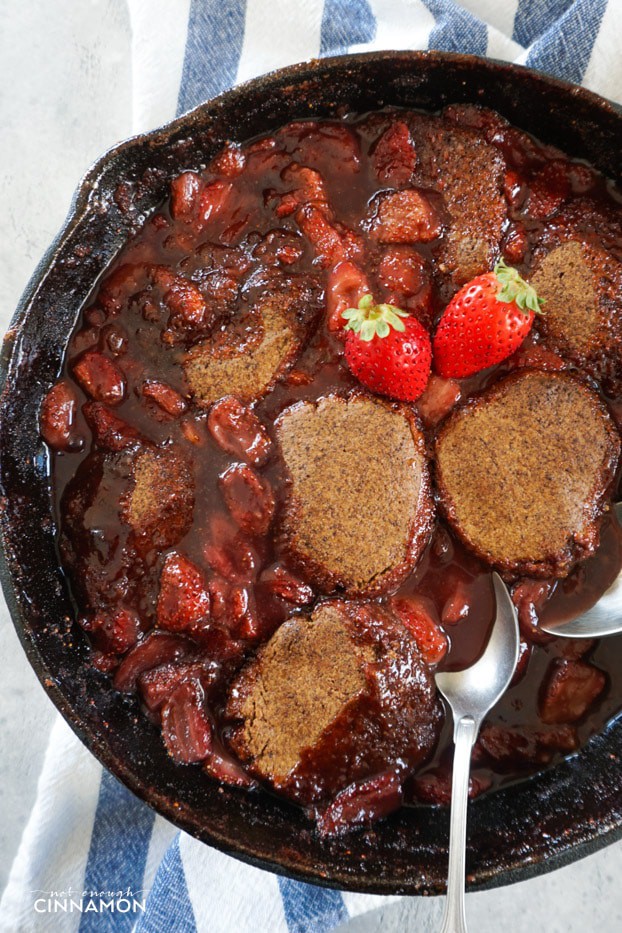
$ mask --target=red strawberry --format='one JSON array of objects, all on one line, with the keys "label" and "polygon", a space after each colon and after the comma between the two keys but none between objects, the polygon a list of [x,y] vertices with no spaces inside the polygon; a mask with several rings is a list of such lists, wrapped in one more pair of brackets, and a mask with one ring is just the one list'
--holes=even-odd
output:
[{"label": "red strawberry", "polygon": [[193,633],[206,627],[210,614],[210,597],[202,573],[196,565],[184,556],[172,551],[167,557],[162,570],[157,608],[157,616],[158,626],[169,631]]},{"label": "red strawberry", "polygon": [[513,354],[523,342],[531,328],[535,313],[541,313],[543,300],[539,299],[533,287],[523,280],[515,269],[509,267],[501,260],[495,267],[494,271],[477,277],[460,289],[447,306],[438,325],[433,344],[435,367],[438,374],[444,377],[465,377],[500,362]]},{"label": "red strawberry", "polygon": [[366,295],[359,301],[358,308],[349,308],[341,314],[347,320],[346,329],[345,357],[350,370],[357,379],[371,390],[399,400],[414,401],[423,393],[430,375],[431,363],[431,345],[428,333],[416,318],[390,304],[374,305],[372,295]]},{"label": "red strawberry", "polygon": [[423,660],[428,664],[438,664],[448,651],[448,638],[438,625],[423,602],[415,597],[392,597],[391,606],[400,619],[405,628],[410,632],[418,647]]}]

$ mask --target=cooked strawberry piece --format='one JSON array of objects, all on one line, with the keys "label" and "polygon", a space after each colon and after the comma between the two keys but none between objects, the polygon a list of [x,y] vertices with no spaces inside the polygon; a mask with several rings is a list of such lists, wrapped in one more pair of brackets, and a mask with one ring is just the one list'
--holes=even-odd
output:
[{"label": "cooked strawberry piece", "polygon": [[386,771],[372,778],[351,784],[338,794],[329,806],[318,815],[317,826],[319,834],[323,837],[338,836],[358,827],[369,824],[390,814],[401,807],[403,797],[400,779],[394,771]]},{"label": "cooked strawberry piece", "polygon": [[343,254],[345,258],[354,262],[360,265],[366,260],[366,249],[365,242],[362,236],[354,231],[339,224],[338,231],[343,248]]},{"label": "cooked strawberry piece", "polygon": [[516,685],[525,676],[532,653],[533,645],[525,639],[521,637],[519,645],[519,651],[517,665],[511,681],[511,686]]},{"label": "cooked strawberry piece", "polygon": [[254,598],[251,591],[239,585],[232,586],[229,598],[229,627],[237,639],[254,640],[261,635],[261,627]]},{"label": "cooked strawberry piece", "polygon": [[143,701],[150,712],[157,712],[180,684],[185,680],[195,675],[198,667],[195,663],[178,664],[172,663],[159,666],[140,675],[138,679],[138,684]]},{"label": "cooked strawberry piece", "polygon": [[138,679],[138,684],[143,701],[148,710],[153,713],[158,711],[179,685],[183,682],[194,679],[198,680],[206,693],[219,683],[222,673],[221,663],[211,657],[207,660],[165,664],[145,672]]},{"label": "cooked strawberry piece", "polygon": [[96,328],[84,326],[75,333],[72,342],[72,350],[76,353],[80,353],[85,350],[90,350],[94,348],[98,341],[98,332]]},{"label": "cooked strawberry piece", "polygon": [[524,260],[529,245],[527,233],[525,227],[521,224],[517,222],[511,224],[505,236],[502,248],[503,257],[509,263],[513,265],[520,263]]},{"label": "cooked strawberry piece", "polygon": [[253,535],[261,535],[267,533],[274,512],[275,500],[270,484],[264,479],[248,464],[235,464],[220,477],[220,487],[226,504],[232,517],[242,530]]},{"label": "cooked strawberry piece", "polygon": [[170,227],[170,222],[162,213],[158,212],[150,217],[146,224],[146,228],[150,228],[159,232]]},{"label": "cooked strawberry piece", "polygon": [[163,291],[170,289],[181,277],[176,275],[170,268],[162,265],[146,264],[145,269],[150,283]]},{"label": "cooked strawberry piece", "polygon": [[289,216],[295,212],[300,205],[300,203],[296,197],[295,193],[289,192],[281,195],[275,208],[275,213],[279,218],[283,218]]},{"label": "cooked strawberry piece", "polygon": [[372,153],[372,162],[376,175],[381,182],[388,185],[401,186],[409,183],[416,165],[417,157],[414,143],[407,125],[401,121],[395,121],[384,133],[377,142]]},{"label": "cooked strawberry piece", "polygon": [[187,639],[177,635],[161,632],[153,632],[144,640],[131,649],[122,662],[115,674],[114,687],[122,692],[132,692],[136,689],[138,677],[145,672],[161,665],[187,659],[191,650],[191,646]]},{"label": "cooked strawberry piece", "polygon": [[596,643],[595,639],[579,638],[559,638],[555,644],[555,649],[561,658],[568,660],[577,660],[582,658],[590,652],[594,647]]},{"label": "cooked strawberry piece", "polygon": [[325,204],[327,200],[325,185],[320,173],[306,166],[296,163],[292,163],[281,172],[282,180],[287,184],[291,185],[299,204],[317,202]]},{"label": "cooked strawberry piece", "polygon": [[291,161],[291,154],[277,147],[274,137],[260,140],[248,147],[246,151],[247,159],[247,173],[256,177],[272,172],[277,173]]},{"label": "cooked strawberry piece", "polygon": [[126,330],[119,324],[110,325],[103,329],[102,333],[107,347],[114,356],[120,356],[126,353],[128,346],[128,335]]},{"label": "cooked strawberry piece", "polygon": [[201,187],[201,180],[199,174],[189,171],[181,174],[172,180],[171,185],[171,200],[170,205],[171,213],[174,219],[187,219],[193,216],[198,202],[198,197]]},{"label": "cooked strawberry piece", "polygon": [[391,607],[416,642],[422,657],[427,664],[438,664],[448,651],[448,641],[446,636],[434,619],[429,608],[422,599],[415,597],[406,597],[402,596],[392,598],[390,603]]},{"label": "cooked strawberry piece", "polygon": [[94,645],[105,654],[123,654],[137,643],[141,630],[140,619],[134,611],[123,607],[118,609],[110,612],[100,612],[92,616],[81,619],[80,624],[90,635]]},{"label": "cooked strawberry piece", "polygon": [[304,239],[300,234],[281,230],[270,230],[253,251],[253,256],[261,261],[263,265],[273,268],[282,265],[288,266],[298,261],[303,255],[305,248]]},{"label": "cooked strawberry piece", "polygon": [[360,149],[358,139],[350,129],[342,124],[332,123],[320,123],[308,121],[302,121],[288,125],[288,135],[298,132],[298,143],[294,150],[294,154],[298,160],[307,164],[318,164],[320,167],[330,165],[332,171],[344,170],[350,172],[358,171],[360,163]]},{"label": "cooked strawberry piece", "polygon": [[569,367],[566,361],[552,350],[540,344],[532,344],[522,346],[513,356],[510,361],[515,368],[533,368],[549,372],[561,371]]},{"label": "cooked strawberry piece", "polygon": [[284,377],[284,382],[292,386],[302,386],[311,384],[313,381],[313,376],[309,373],[299,370],[290,370]]},{"label": "cooked strawberry piece", "polygon": [[201,432],[199,423],[189,416],[181,420],[180,425],[181,430],[186,440],[194,446],[202,446],[205,442],[205,435]]},{"label": "cooked strawberry piece", "polygon": [[235,623],[240,623],[248,613],[249,609],[249,595],[248,591],[245,587],[238,585],[231,585],[229,591],[227,603],[227,613],[231,621]]},{"label": "cooked strawberry piece", "polygon": [[339,233],[330,223],[323,211],[313,205],[307,204],[297,210],[295,218],[303,233],[308,239],[316,252],[318,261],[323,267],[339,262],[344,256],[344,246]]},{"label": "cooked strawberry piece", "polygon": [[159,627],[174,632],[182,632],[190,634],[209,625],[210,607],[210,597],[202,572],[192,561],[179,553],[173,552],[166,557],[160,579],[160,588],[157,605],[157,623]]},{"label": "cooked strawberry piece", "polygon": [[104,280],[98,298],[99,302],[108,314],[115,315],[134,297],[142,311],[146,320],[159,320],[159,310],[157,304],[149,300],[150,291],[155,288],[165,291],[171,287],[179,277],[167,266],[148,262],[126,263],[119,267]]},{"label": "cooked strawberry piece", "polygon": [[487,756],[493,759],[496,767],[504,769],[512,769],[522,766],[544,765],[549,763],[556,753],[568,754],[578,748],[578,737],[574,728],[567,726],[552,730],[523,730],[517,727],[497,726],[485,722],[481,732],[476,747],[484,750]]},{"label": "cooked strawberry piece", "polygon": [[462,394],[460,385],[456,380],[448,379],[432,374],[423,393],[417,401],[417,408],[426,427],[434,427],[443,420],[460,400]]},{"label": "cooked strawberry piece", "polygon": [[108,654],[97,649],[93,649],[90,654],[90,661],[94,668],[102,673],[110,674],[119,664],[120,656],[113,654]]},{"label": "cooked strawberry piece", "polygon": [[504,192],[506,199],[510,205],[516,208],[525,200],[526,192],[524,182],[520,175],[511,169],[505,173],[504,180]]},{"label": "cooked strawberry piece", "polygon": [[416,189],[407,189],[392,193],[380,195],[378,199],[377,214],[372,224],[371,233],[382,243],[405,243],[428,242],[440,236],[443,227],[436,211],[426,196]]},{"label": "cooked strawberry piece", "polygon": [[291,215],[301,206],[307,204],[315,204],[328,216],[330,212],[328,205],[326,191],[322,177],[318,172],[306,166],[302,166],[296,163],[292,163],[283,170],[281,177],[286,184],[290,185],[291,189],[282,196],[275,210],[278,217],[283,217]]},{"label": "cooked strawberry piece", "polygon": [[[431,299],[431,282],[427,266],[422,256],[411,246],[395,245],[387,248],[383,254],[378,270],[378,281],[390,294],[399,296],[408,299],[418,297],[418,304],[427,307]],[[394,302],[400,305],[400,300]]]},{"label": "cooked strawberry piece", "polygon": [[314,598],[314,593],[312,588],[282,565],[277,564],[262,573],[261,582],[268,591],[287,602],[301,606],[312,602]]},{"label": "cooked strawberry piece", "polygon": [[568,197],[570,189],[569,164],[562,160],[547,162],[544,167],[537,171],[531,179],[529,185],[530,190],[525,209],[528,214],[539,219],[545,219],[555,213]]},{"label": "cooked strawberry piece", "polygon": [[238,294],[238,284],[239,270],[228,267],[220,271],[214,272],[205,282],[206,301],[210,306],[204,319],[210,324],[215,318],[214,309],[219,313],[228,309],[231,304],[237,300]]},{"label": "cooked strawberry piece", "polygon": [[40,419],[40,428],[42,436],[48,445],[56,450],[68,450],[77,445],[78,439],[75,434],[75,427],[77,411],[77,397],[72,387],[64,381],[60,381],[49,390],[42,404]]},{"label": "cooked strawberry piece", "polygon": [[204,556],[209,566],[217,573],[227,580],[233,582],[245,582],[253,578],[257,561],[257,556],[242,533],[238,531],[227,517],[216,512],[211,518],[209,539],[204,549]]},{"label": "cooked strawberry piece", "polygon": [[551,636],[542,631],[539,627],[539,615],[554,589],[555,584],[544,580],[530,580],[526,579],[518,583],[512,590],[512,599],[517,610],[518,619],[521,632],[528,642],[538,644],[548,644],[551,640]]},{"label": "cooked strawberry piece", "polygon": [[229,612],[229,599],[232,587],[232,584],[225,579],[216,575],[211,575],[208,585],[208,589],[210,596],[212,618],[217,621],[224,621],[228,618]]},{"label": "cooked strawberry piece", "polygon": [[229,142],[218,155],[216,155],[210,164],[210,171],[216,174],[220,174],[230,178],[240,175],[244,169],[246,164],[246,158],[243,152],[238,145]]},{"label": "cooked strawberry piece", "polygon": [[596,178],[592,169],[588,166],[580,163],[573,162],[567,164],[567,171],[571,189],[574,194],[584,194],[591,190],[596,185]]},{"label": "cooked strawberry piece", "polygon": [[203,226],[209,222],[223,215],[230,199],[233,188],[232,183],[218,180],[206,186],[201,193],[199,199],[198,216],[200,225]]},{"label": "cooked strawberry piece", "polygon": [[96,402],[89,402],[84,405],[82,410],[88,425],[93,433],[93,441],[99,447],[112,451],[119,451],[135,444],[141,440],[141,435],[137,430],[101,404]]},{"label": "cooked strawberry piece", "polygon": [[[444,769],[437,768],[416,778],[413,783],[415,794],[419,801],[432,805],[447,806],[451,805],[452,791],[452,771]],[[474,799],[489,788],[492,782],[488,776],[471,774],[469,780],[469,789],[468,794],[470,799]]]},{"label": "cooked strawberry piece", "polygon": [[360,300],[370,291],[367,277],[356,264],[347,260],[343,260],[329,270],[326,294],[329,330],[333,331],[342,330],[346,323],[341,314],[349,307],[357,307]]},{"label": "cooked strawberry piece", "polygon": [[117,268],[104,279],[98,296],[98,300],[108,314],[117,314],[127,299],[138,292],[144,286],[145,276],[144,266],[136,263],[125,263]]},{"label": "cooked strawberry piece", "polygon": [[163,303],[170,313],[172,320],[179,319],[182,325],[199,326],[204,323],[207,311],[205,298],[198,288],[192,283],[179,276],[163,297]]},{"label": "cooked strawberry piece", "polygon": [[271,453],[272,443],[266,429],[249,407],[245,406],[232,396],[227,396],[212,405],[208,418],[208,428],[215,441],[225,452],[244,459],[255,465],[261,465]]},{"label": "cooked strawberry piece", "polygon": [[219,241],[228,246],[233,246],[239,243],[243,234],[247,227],[251,216],[250,211],[242,216],[236,215],[240,218],[229,225],[219,234]]},{"label": "cooked strawberry piece", "polygon": [[152,401],[164,412],[172,417],[176,417],[184,413],[187,407],[187,403],[179,393],[166,383],[155,381],[145,383],[142,387],[142,396]]},{"label": "cooked strawberry piece", "polygon": [[443,625],[454,625],[466,620],[471,612],[472,592],[467,579],[457,570],[449,576],[445,583],[445,599],[441,613],[441,620]]},{"label": "cooked strawberry piece", "polygon": [[475,104],[452,104],[443,109],[443,117],[456,124],[479,131],[488,142],[499,141],[503,140],[507,132],[510,128],[506,120],[494,111]]},{"label": "cooked strawberry piece", "polygon": [[161,715],[163,737],[169,755],[177,761],[183,763],[193,763],[203,761],[210,754],[212,746],[212,727],[205,708],[204,692],[199,682],[192,680],[179,685],[163,706]]},{"label": "cooked strawberry piece", "polygon": [[93,305],[84,311],[83,315],[85,323],[86,324],[91,327],[97,328],[103,326],[106,320],[106,316],[102,308],[101,308],[96,305]]},{"label": "cooked strawberry piece", "polygon": [[96,351],[89,350],[84,353],[73,366],[74,376],[84,391],[96,401],[117,404],[123,400],[125,393],[125,377],[117,365],[107,357]]},{"label": "cooked strawberry piece", "polygon": [[209,584],[209,590],[212,603],[212,617],[223,629],[231,634],[234,639],[254,639],[259,631],[259,622],[256,611],[255,601],[250,592],[244,585],[227,580],[215,574],[211,578]]},{"label": "cooked strawberry piece", "polygon": [[213,749],[203,764],[204,771],[211,777],[223,784],[236,787],[248,789],[252,789],[258,787],[257,782],[246,773],[238,762],[224,752],[220,752]]},{"label": "cooked strawberry piece", "polygon": [[548,724],[574,723],[583,717],[602,694],[606,684],[606,676],[602,671],[590,664],[580,660],[554,660],[550,666],[540,694],[539,710],[542,720]]},{"label": "cooked strawberry piece", "polygon": [[437,559],[442,563],[448,563],[454,555],[455,549],[450,533],[443,525],[439,524],[436,528],[431,545],[432,552]]}]

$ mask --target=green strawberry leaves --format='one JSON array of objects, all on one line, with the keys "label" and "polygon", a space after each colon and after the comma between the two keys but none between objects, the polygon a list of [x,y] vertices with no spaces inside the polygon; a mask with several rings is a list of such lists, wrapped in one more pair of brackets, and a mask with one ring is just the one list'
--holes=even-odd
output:
[{"label": "green strawberry leaves", "polygon": [[494,267],[494,273],[501,287],[496,296],[497,300],[506,303],[515,303],[520,310],[526,313],[533,312],[537,314],[543,314],[542,306],[545,302],[544,299],[539,298],[534,288],[522,278],[517,270],[506,265],[501,259]]},{"label": "green strawberry leaves", "polygon": [[401,332],[405,331],[405,326],[401,318],[409,317],[408,313],[390,304],[375,304],[372,295],[366,294],[359,301],[357,308],[349,308],[342,312],[342,317],[348,322],[344,329],[353,331],[364,341],[370,341],[376,336],[383,338],[387,337],[392,329]]}]

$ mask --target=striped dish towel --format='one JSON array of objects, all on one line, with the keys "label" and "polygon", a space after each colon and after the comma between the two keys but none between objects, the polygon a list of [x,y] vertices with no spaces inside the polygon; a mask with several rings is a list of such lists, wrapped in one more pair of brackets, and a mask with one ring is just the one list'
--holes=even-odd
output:
[{"label": "striped dish towel", "polygon": [[[335,892],[273,876],[243,864],[192,839],[156,815],[102,769],[59,718],[52,730],[35,804],[0,904],[0,932],[15,933],[50,930],[59,933],[102,931],[156,933],[319,933],[349,924],[353,917],[388,904],[389,898]],[[165,121],[240,81],[281,66],[320,55],[379,49],[435,49],[468,52],[519,62],[585,85],[610,98],[622,101],[621,25],[622,0],[469,0],[462,5],[448,0],[198,0],[127,0],[131,27],[134,130],[140,132]],[[409,903],[408,926],[423,933],[438,927],[441,904],[417,899]]]}]

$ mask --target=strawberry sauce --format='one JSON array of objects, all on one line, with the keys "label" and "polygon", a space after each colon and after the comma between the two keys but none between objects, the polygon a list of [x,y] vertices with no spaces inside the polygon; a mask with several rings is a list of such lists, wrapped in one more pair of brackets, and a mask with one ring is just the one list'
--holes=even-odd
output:
[{"label": "strawberry sauce", "polygon": [[[410,312],[430,331],[457,285],[443,270],[439,251],[452,219],[440,185],[422,172],[406,114],[383,112],[334,122],[299,122],[241,147],[229,146],[208,166],[184,173],[172,182],[170,197],[123,249],[94,290],[69,341],[63,371],[42,409],[42,433],[52,450],[51,467],[61,556],[80,622],[91,642],[93,664],[122,691],[135,695],[147,716],[161,727],[168,752],[181,763],[201,762],[208,775],[248,788],[254,783],[226,750],[221,716],[230,677],[289,616],[308,610],[321,595],[285,562],[275,533],[285,496],[283,469],[276,450],[273,424],[286,406],[358,387],[344,361],[340,314],[367,293]],[[515,683],[489,717],[475,751],[472,794],[524,777],[575,751],[622,708],[622,635],[600,643],[572,642],[543,635],[537,621],[569,617],[592,605],[622,564],[622,532],[610,514],[603,520],[600,549],[562,581],[512,580],[524,639]],[[564,223],[575,207],[604,247],[621,259],[619,194],[597,172],[520,132],[491,112],[456,105],[444,112],[444,126],[465,128],[488,142],[505,164],[504,219],[497,253],[528,277],[542,233]],[[181,365],[186,352],[233,320],[242,320],[260,296],[299,289],[304,307],[298,315],[307,336],[301,351],[265,397],[250,405],[229,398],[202,408],[192,396]],[[439,517],[431,541],[417,567],[396,592],[381,598],[405,606],[430,630],[442,634],[432,644],[446,669],[459,669],[477,660],[486,643],[494,612],[491,570],[464,549]],[[168,521],[136,538],[122,515],[134,478],[137,449],[179,454],[195,481],[189,522],[179,513],[179,490],[173,490]],[[531,335],[510,360],[465,380],[432,380],[420,405],[428,440],[450,410],[520,365],[557,368],[566,364]],[[404,799],[407,804],[446,804],[450,796],[451,727],[446,721],[434,758],[405,782]],[[389,776],[376,796],[370,788],[369,813],[382,815],[385,798],[402,799]],[[178,466],[158,461],[156,499],[166,498],[166,474]],[[601,393],[616,416],[622,402],[610,385]],[[349,808],[340,800],[324,821]]]}]

